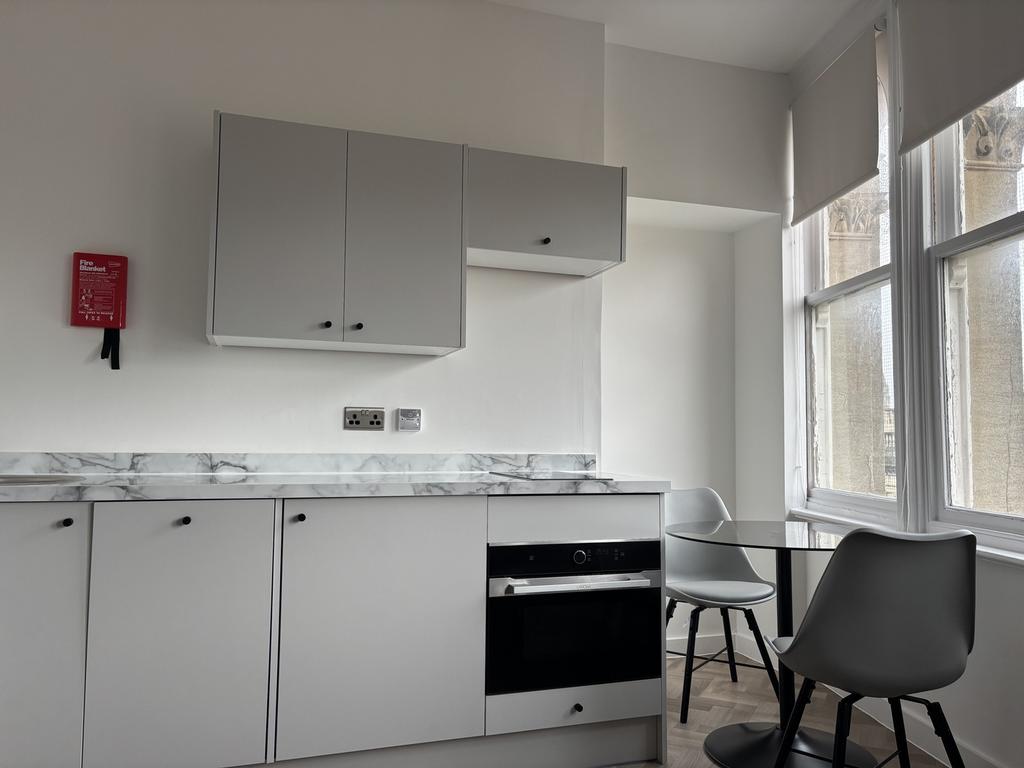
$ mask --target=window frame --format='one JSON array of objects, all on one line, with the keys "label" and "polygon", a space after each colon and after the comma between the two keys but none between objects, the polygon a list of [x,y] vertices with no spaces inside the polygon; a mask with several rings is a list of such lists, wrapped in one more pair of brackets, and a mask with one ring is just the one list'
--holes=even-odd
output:
[{"label": "window frame", "polygon": [[[963,234],[956,234],[962,214],[957,163],[958,122],[927,143],[900,156],[896,142],[901,98],[898,35],[889,35],[890,78],[888,90],[890,177],[889,181],[890,263],[831,287],[805,294],[805,324],[798,330],[807,359],[801,388],[805,399],[806,500],[803,508],[792,510],[798,516],[848,527],[870,525],[914,532],[940,532],[967,528],[976,534],[982,554],[1024,565],[1024,516],[964,508],[952,504],[947,445],[944,267],[946,259],[1003,239],[1024,234],[1024,210]],[[892,294],[893,359],[897,492],[896,499],[815,487],[813,455],[813,308],[829,299],[885,281],[887,272]],[[823,238],[821,212],[808,221],[818,220],[817,231],[806,223],[794,229],[794,251],[810,285],[818,285],[816,270],[820,270],[822,242],[812,245],[814,238]]]}]

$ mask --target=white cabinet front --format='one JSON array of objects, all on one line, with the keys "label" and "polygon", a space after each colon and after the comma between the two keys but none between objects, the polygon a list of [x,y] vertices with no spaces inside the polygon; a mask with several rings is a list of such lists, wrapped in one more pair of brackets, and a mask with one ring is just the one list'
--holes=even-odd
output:
[{"label": "white cabinet front", "polygon": [[286,501],[283,543],[280,654],[276,759],[278,760],[484,735],[484,693],[486,513],[484,497],[420,497]]},{"label": "white cabinet front", "polygon": [[81,761],[89,543],[89,506],[84,504],[51,503],[0,504],[0,661],[0,766],[7,768],[80,768]]},{"label": "white cabinet front", "polygon": [[84,756],[84,768],[216,768],[264,762],[266,749],[274,534],[274,501],[113,502],[95,504],[90,590]]}]

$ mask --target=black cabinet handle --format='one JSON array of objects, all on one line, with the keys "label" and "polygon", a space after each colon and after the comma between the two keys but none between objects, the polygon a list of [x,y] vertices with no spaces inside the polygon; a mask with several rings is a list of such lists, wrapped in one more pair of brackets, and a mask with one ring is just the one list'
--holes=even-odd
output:
[{"label": "black cabinet handle", "polygon": [[364,327],[364,323],[360,322],[358,322],[353,325],[354,330],[362,330]]},{"label": "black cabinet handle", "polygon": [[293,518],[297,522],[302,522],[306,521],[307,517],[308,516],[304,513],[299,513]]},{"label": "black cabinet handle", "polygon": [[541,239],[541,243],[545,245],[547,245],[551,243],[553,238],[549,237],[545,237]]},{"label": "black cabinet handle", "polygon": [[583,705],[579,703],[574,704],[574,705],[572,709],[577,713],[581,713],[583,710]]},{"label": "black cabinet handle", "polygon": [[185,516],[180,520],[180,524],[184,526],[190,525],[193,519],[189,516]]},{"label": "black cabinet handle", "polygon": [[71,527],[74,523],[73,518],[65,518],[61,521],[61,525],[66,528]]},{"label": "black cabinet handle", "polygon": [[329,329],[333,326],[333,322],[329,320],[328,320],[321,323],[321,327],[325,329]]}]

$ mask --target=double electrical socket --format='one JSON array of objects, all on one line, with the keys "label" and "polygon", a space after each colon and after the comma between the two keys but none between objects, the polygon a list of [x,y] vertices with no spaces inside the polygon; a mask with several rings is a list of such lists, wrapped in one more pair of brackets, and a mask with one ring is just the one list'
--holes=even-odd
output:
[{"label": "double electrical socket", "polygon": [[385,409],[381,408],[347,407],[344,410],[344,429],[349,430],[383,431],[384,427]]},{"label": "double electrical socket", "polygon": [[[349,430],[378,431],[384,431],[385,408],[345,407],[344,412],[344,429]],[[395,429],[400,432],[419,432],[422,425],[422,413],[420,409],[398,408],[395,412]]]}]

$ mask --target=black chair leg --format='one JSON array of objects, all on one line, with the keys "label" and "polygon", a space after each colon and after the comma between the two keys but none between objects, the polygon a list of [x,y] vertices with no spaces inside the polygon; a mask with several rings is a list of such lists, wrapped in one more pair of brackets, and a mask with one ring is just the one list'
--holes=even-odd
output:
[{"label": "black chair leg", "polygon": [[727,654],[729,669],[732,682],[738,681],[735,657],[729,612],[728,608],[720,608],[722,618]]},{"label": "black chair leg", "polygon": [[691,612],[690,616],[683,688],[680,706],[680,723],[687,723],[695,652],[695,646],[700,614],[705,608],[697,605]]},{"label": "black chair leg", "polygon": [[947,755],[951,768],[965,768],[963,760],[942,709],[938,702],[928,702],[926,707],[935,729],[936,734],[940,737]]},{"label": "black chair leg", "polygon": [[899,698],[890,698],[888,701],[892,712],[893,726],[900,768],[911,768],[908,744],[906,734],[901,701]]},{"label": "black chair leg", "polygon": [[847,743],[852,719],[853,704],[862,697],[852,694],[840,700],[838,707],[834,739],[833,768],[845,768]]},{"label": "black chair leg", "polygon": [[774,768],[783,768],[789,757],[806,706],[810,700],[816,682],[809,678],[805,678],[798,694],[792,711],[785,725],[781,743],[774,764]]},{"label": "black chair leg", "polygon": [[742,610],[747,621],[748,627],[753,635],[759,651],[763,665],[764,665],[770,680],[776,699],[779,695],[779,687],[777,675],[773,664],[769,656],[764,640],[763,636],[759,629],[754,612],[748,608]]},{"label": "black chair leg", "polygon": [[670,598],[668,604],[666,608],[666,617],[665,622],[667,626],[673,617],[676,609],[677,601]]}]

